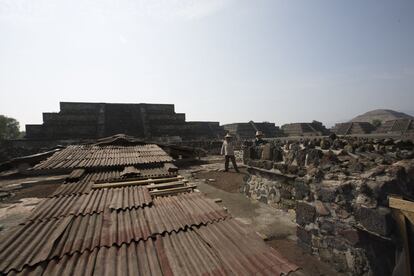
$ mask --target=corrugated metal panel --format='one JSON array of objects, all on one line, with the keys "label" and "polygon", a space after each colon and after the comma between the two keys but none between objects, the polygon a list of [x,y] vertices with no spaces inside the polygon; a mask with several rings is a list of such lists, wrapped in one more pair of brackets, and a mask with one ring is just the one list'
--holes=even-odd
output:
[{"label": "corrugated metal panel", "polygon": [[76,169],[74,170],[70,173],[70,174],[67,179],[69,181],[75,181],[79,179],[80,179],[81,176],[85,173],[85,169]]},{"label": "corrugated metal panel", "polygon": [[127,275],[164,275],[161,270],[162,266],[153,241],[134,243],[128,245],[125,244],[120,247],[101,248],[93,250],[92,252],[87,251],[81,254],[77,253],[70,255],[66,255],[61,258],[43,262],[32,267],[25,267],[23,271],[19,272],[14,271],[8,275],[36,275],[40,276],[45,275],[56,276],[54,275],[67,276],[90,276],[94,275],[98,276]]},{"label": "corrugated metal panel", "polygon": [[119,166],[128,166],[136,164],[143,164],[156,163],[171,162],[172,158],[164,151],[156,145],[128,146],[104,146],[79,145],[75,146],[69,146],[63,150],[54,154],[46,160],[35,166],[34,169],[48,169],[71,168],[85,168],[96,167]]},{"label": "corrugated metal panel", "polygon": [[54,243],[65,230],[74,218],[71,216],[58,220],[52,220],[45,222],[28,224],[16,227],[5,233],[0,241],[0,273],[7,273],[10,269],[21,270],[24,265],[34,265],[50,258],[50,254],[53,249]]},{"label": "corrugated metal panel", "polygon": [[269,247],[253,232],[233,219],[229,219],[218,223],[212,224],[207,227],[200,227],[195,229],[200,238],[206,242],[215,249],[218,256],[221,260],[231,271],[235,275],[280,275],[288,272],[298,270],[297,266],[291,263],[283,257],[275,250]]},{"label": "corrugated metal panel", "polygon": [[190,193],[176,196],[162,197],[155,198],[153,204],[154,208],[145,208],[145,214],[152,233],[164,233],[179,229],[183,229],[188,226],[193,225],[198,225],[221,220],[229,216],[229,214],[221,207],[216,204],[212,201],[206,198],[199,193]]},{"label": "corrugated metal panel", "polygon": [[71,215],[84,215],[103,212],[105,209],[109,208],[115,210],[121,210],[137,208],[147,206],[151,204],[152,200],[151,196],[147,188],[139,186],[133,187],[125,187],[113,189],[105,189],[93,190],[88,194],[64,196],[45,199],[35,208],[30,216],[29,215],[28,221],[43,220]]},{"label": "corrugated metal panel", "polygon": [[190,228],[183,231],[157,236],[153,239],[117,246],[97,248],[91,251],[66,255],[61,258],[42,262],[30,268],[26,266],[21,274],[26,275],[177,275],[181,276],[204,275],[286,275],[298,269],[297,265],[291,264],[274,250],[266,246],[259,237],[232,219],[204,226]]},{"label": "corrugated metal panel", "polygon": [[[146,240],[156,234],[176,232],[186,229],[192,226],[203,225],[224,219],[229,216],[220,206],[198,194],[188,194],[177,197],[158,198],[150,207],[110,212],[108,208],[102,213],[76,217],[72,215],[59,220],[38,221],[11,229],[7,239],[0,241],[0,259],[8,260],[0,265],[0,272],[6,272],[11,268],[21,269],[25,264],[32,265],[38,262],[78,252],[90,251],[98,247],[115,245],[119,246],[134,241]],[[42,231],[46,234],[34,235]]]},{"label": "corrugated metal panel", "polygon": [[126,187],[111,189],[112,195],[111,201],[109,207],[112,210],[118,210],[122,209],[123,210],[135,208],[140,207],[149,206],[152,202],[152,198],[147,188],[143,187],[136,186],[134,187]]},{"label": "corrugated metal panel", "polygon": [[[67,195],[87,193],[91,192],[93,183],[100,183],[118,181],[122,181],[123,179],[120,174],[121,171],[117,170],[106,171],[94,172],[86,174],[77,182],[70,182],[64,183],[57,188],[51,196],[53,197],[58,196],[63,196]],[[173,172],[168,172],[167,168],[161,167],[162,168],[141,169],[141,176],[133,179],[145,179],[152,178],[169,177],[173,177],[178,174]]]}]

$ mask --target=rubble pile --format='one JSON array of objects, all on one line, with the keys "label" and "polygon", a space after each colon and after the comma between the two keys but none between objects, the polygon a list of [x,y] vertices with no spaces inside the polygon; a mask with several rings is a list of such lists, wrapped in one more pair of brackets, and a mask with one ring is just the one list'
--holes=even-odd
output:
[{"label": "rubble pile", "polygon": [[250,176],[240,191],[262,202],[284,209],[295,209],[296,215],[298,244],[307,251],[319,256],[323,260],[331,264],[339,271],[357,275],[391,275],[395,265],[396,253],[399,249],[396,226],[388,206],[388,196],[392,194],[410,199],[414,199],[414,144],[410,141],[383,139],[353,138],[352,137],[338,138],[333,135],[329,138],[300,140],[296,141],[276,141],[257,147],[253,146],[244,148],[244,161],[249,167]]}]

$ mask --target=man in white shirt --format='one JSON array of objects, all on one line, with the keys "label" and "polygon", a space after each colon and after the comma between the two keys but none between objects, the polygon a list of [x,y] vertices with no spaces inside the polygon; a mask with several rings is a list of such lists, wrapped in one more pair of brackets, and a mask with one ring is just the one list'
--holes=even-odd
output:
[{"label": "man in white shirt", "polygon": [[239,172],[236,162],[234,154],[234,144],[232,138],[233,137],[229,134],[227,134],[223,143],[221,150],[221,155],[225,155],[225,171],[228,172],[229,160],[231,160],[234,168],[236,172]]}]

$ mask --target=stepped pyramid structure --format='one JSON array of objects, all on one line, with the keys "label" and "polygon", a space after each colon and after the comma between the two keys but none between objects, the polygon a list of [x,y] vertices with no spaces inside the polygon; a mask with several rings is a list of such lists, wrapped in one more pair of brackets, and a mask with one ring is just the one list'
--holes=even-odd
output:
[{"label": "stepped pyramid structure", "polygon": [[374,131],[375,127],[371,124],[367,122],[349,122],[345,123],[339,123],[335,125],[335,126],[332,130],[335,134],[342,135],[347,135],[364,134],[368,134]]},{"label": "stepped pyramid structure", "polygon": [[320,136],[327,135],[329,134],[329,130],[320,122],[316,121],[312,121],[311,123],[296,123],[286,124],[281,127],[285,135],[290,136]]},{"label": "stepped pyramid structure", "polygon": [[219,122],[186,122],[185,113],[176,113],[173,104],[147,104],[143,103],[137,104],[95,103],[60,102],[60,112],[56,113],[47,112],[43,113],[43,124],[39,125],[26,125],[26,138],[31,139],[95,139],[122,133],[138,137],[146,138],[178,136],[185,140],[218,138],[223,136],[224,130],[220,127]]}]

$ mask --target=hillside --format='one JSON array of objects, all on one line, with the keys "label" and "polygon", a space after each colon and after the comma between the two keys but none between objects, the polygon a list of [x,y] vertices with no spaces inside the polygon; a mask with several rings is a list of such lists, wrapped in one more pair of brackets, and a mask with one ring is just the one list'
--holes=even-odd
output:
[{"label": "hillside", "polygon": [[374,120],[379,120],[382,122],[398,119],[404,119],[406,118],[413,119],[413,117],[407,114],[401,112],[393,111],[395,110],[380,109],[376,109],[378,110],[374,110],[367,112],[352,119],[351,122],[367,122],[371,123]]}]

